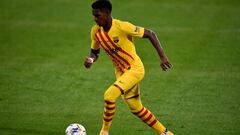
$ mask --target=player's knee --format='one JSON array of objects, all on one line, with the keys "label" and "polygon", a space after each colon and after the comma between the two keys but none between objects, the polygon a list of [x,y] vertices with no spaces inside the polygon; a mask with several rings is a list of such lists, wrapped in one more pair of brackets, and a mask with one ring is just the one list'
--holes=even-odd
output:
[{"label": "player's knee", "polygon": [[127,102],[129,109],[131,112],[136,112],[140,111],[143,107],[141,103],[137,102]]},{"label": "player's knee", "polygon": [[115,102],[117,98],[122,94],[118,92],[120,91],[116,90],[118,89],[113,86],[112,86],[105,92],[104,96],[104,100],[106,101]]},{"label": "player's knee", "polygon": [[133,106],[129,106],[130,111],[134,113],[135,112],[137,112],[141,110],[142,108],[142,107],[134,105]]},{"label": "player's knee", "polygon": [[104,98],[105,101],[115,102],[115,100],[112,95],[106,92],[105,91]]},{"label": "player's knee", "polygon": [[128,104],[129,110],[132,112],[136,110],[137,108],[137,106],[133,104]]}]

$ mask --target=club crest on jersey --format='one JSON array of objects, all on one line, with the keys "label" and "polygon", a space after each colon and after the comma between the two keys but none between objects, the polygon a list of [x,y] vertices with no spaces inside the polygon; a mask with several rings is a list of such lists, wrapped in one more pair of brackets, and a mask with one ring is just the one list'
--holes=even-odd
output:
[{"label": "club crest on jersey", "polygon": [[117,37],[113,37],[113,39],[114,43],[118,43],[119,42],[119,38]]}]

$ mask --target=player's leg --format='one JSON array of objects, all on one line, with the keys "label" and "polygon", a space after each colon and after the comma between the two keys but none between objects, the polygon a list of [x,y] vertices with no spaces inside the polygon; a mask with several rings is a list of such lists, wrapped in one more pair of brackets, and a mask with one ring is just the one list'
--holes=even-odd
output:
[{"label": "player's leg", "polygon": [[139,93],[139,84],[137,84],[131,89],[125,93],[124,93],[123,97],[125,101],[129,107],[130,111],[135,115],[138,117],[145,123],[150,127],[154,129],[158,134],[167,135],[174,135],[164,127],[151,112],[151,111],[146,108],[142,105]]},{"label": "player's leg", "polygon": [[121,91],[114,85],[113,85],[109,87],[106,91],[104,95],[104,108],[103,121],[102,128],[100,134],[101,135],[108,135],[108,131],[109,132],[113,117],[114,117],[116,105],[115,102],[117,98],[121,95]]},{"label": "player's leg", "polygon": [[104,111],[103,124],[102,129],[100,135],[108,135],[108,132],[110,128],[111,124],[115,111],[115,102],[117,98],[127,90],[128,90],[141,80],[143,78],[144,72],[140,72],[129,70],[124,73],[120,75],[116,74],[117,79],[111,87],[105,92],[104,99],[105,100]]}]

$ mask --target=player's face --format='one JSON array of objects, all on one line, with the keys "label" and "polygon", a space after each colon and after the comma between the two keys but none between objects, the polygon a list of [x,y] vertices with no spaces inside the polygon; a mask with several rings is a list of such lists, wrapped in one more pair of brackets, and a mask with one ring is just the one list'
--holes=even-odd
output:
[{"label": "player's face", "polygon": [[107,23],[108,15],[108,13],[104,11],[102,11],[98,9],[94,9],[93,8],[92,13],[94,17],[94,21],[100,26],[104,26],[108,24],[105,23]]}]

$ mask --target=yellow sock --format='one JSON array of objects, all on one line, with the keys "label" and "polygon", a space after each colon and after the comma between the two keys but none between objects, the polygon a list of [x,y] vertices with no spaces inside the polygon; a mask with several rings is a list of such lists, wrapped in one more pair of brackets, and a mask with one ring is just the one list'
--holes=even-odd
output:
[{"label": "yellow sock", "polygon": [[133,114],[137,116],[145,123],[150,127],[156,131],[157,133],[162,134],[166,129],[155,117],[149,110],[142,105],[141,101],[140,96],[138,96],[133,98],[127,99],[125,99],[125,101],[128,105],[130,110]]},{"label": "yellow sock", "polygon": [[163,133],[166,129],[155,117],[147,108],[143,107],[140,111],[136,112],[133,112],[133,114],[137,116],[145,123],[150,127],[154,129],[156,132],[160,134]]},{"label": "yellow sock", "polygon": [[112,85],[113,86],[110,86],[107,90],[104,95],[104,110],[103,119],[102,130],[105,131],[109,131],[110,129],[110,128],[112,121],[113,117],[114,117],[116,105],[115,102],[117,98],[121,95],[121,91],[116,87]]},{"label": "yellow sock", "polygon": [[110,128],[114,114],[115,114],[115,108],[116,106],[114,102],[105,101],[104,107],[103,122],[102,130],[107,131],[111,130],[110,129]]}]

